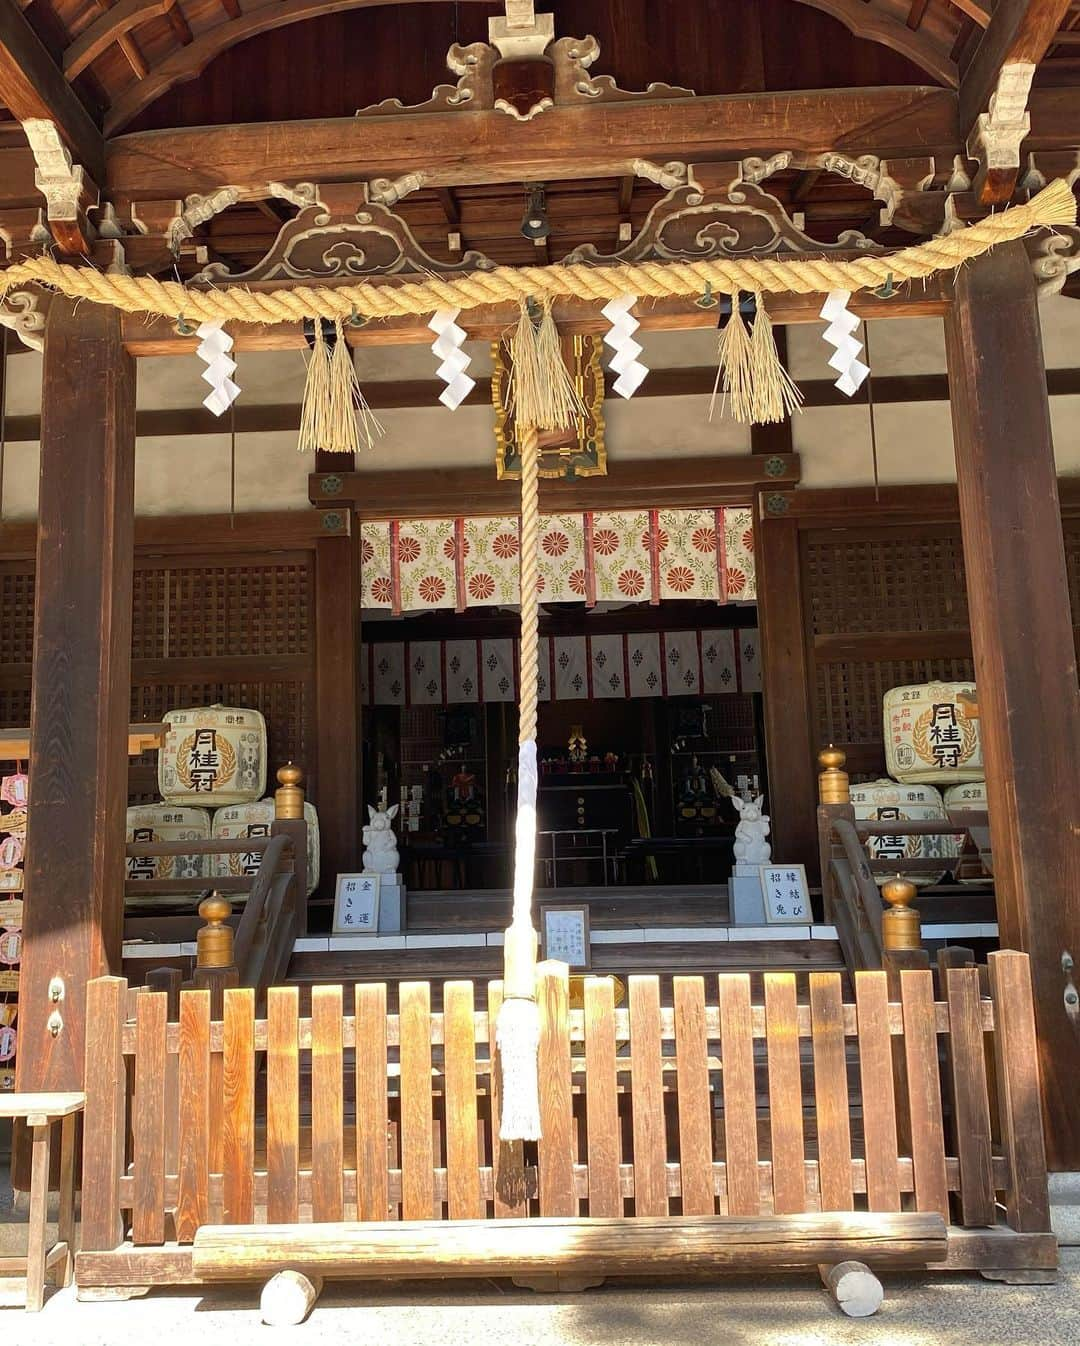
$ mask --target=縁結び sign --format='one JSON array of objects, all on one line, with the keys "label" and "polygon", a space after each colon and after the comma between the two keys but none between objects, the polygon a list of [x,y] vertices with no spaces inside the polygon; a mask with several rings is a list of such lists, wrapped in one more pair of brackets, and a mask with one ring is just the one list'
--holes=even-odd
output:
[{"label": "\u7e01\u7d50\u3073 sign", "polygon": [[766,920],[770,923],[810,924],[813,918],[805,867],[803,864],[767,864],[760,867],[761,882],[764,899]]}]

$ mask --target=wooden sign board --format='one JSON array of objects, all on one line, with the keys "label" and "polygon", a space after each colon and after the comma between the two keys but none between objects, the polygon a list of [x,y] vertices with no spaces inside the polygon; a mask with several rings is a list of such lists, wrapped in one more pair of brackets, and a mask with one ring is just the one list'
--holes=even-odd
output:
[{"label": "wooden sign board", "polygon": [[374,935],[378,931],[380,874],[338,874],[335,892],[335,904],[332,930],[334,934],[345,934]]},{"label": "wooden sign board", "polygon": [[782,924],[810,924],[813,918],[805,867],[803,864],[769,864],[760,866],[760,872],[767,922]]},{"label": "wooden sign board", "polygon": [[552,959],[567,963],[572,970],[590,969],[591,965],[589,908],[587,904],[540,904],[540,933],[541,955],[543,959]]},{"label": "wooden sign board", "polygon": [[5,992],[17,992],[19,988],[19,973],[16,971],[0,971],[0,993]]},{"label": "wooden sign board", "polygon": [[9,929],[20,929],[23,921],[23,899],[0,900],[0,928]]}]

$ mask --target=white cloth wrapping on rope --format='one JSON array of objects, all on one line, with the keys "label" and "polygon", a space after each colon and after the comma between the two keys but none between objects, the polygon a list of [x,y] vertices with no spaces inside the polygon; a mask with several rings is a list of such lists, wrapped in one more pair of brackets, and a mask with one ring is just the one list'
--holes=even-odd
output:
[{"label": "white cloth wrapping on rope", "polygon": [[534,879],[537,821],[538,773],[536,741],[530,740],[519,745],[517,813],[515,827],[513,910],[512,918],[513,922],[526,921],[531,926],[532,917],[531,906]]}]

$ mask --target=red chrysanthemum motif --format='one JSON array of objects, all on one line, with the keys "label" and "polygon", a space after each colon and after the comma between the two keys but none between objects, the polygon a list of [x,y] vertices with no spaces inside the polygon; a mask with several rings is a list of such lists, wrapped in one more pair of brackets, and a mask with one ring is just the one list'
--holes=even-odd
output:
[{"label": "red chrysanthemum motif", "polygon": [[615,530],[608,528],[601,528],[594,533],[593,540],[593,546],[595,551],[602,555],[607,556],[615,554],[619,548],[619,537]]},{"label": "red chrysanthemum motif", "polygon": [[688,566],[674,566],[667,572],[667,582],[670,588],[678,593],[687,593],[693,588],[695,580],[694,572]]},{"label": "red chrysanthemum motif", "polygon": [[694,548],[701,553],[714,553],[717,543],[717,537],[715,528],[703,526],[694,529],[691,540]]},{"label": "red chrysanthemum motif", "polygon": [[421,547],[417,539],[410,536],[399,537],[398,548],[399,561],[403,564],[415,562],[421,556]]},{"label": "red chrysanthemum motif", "polygon": [[492,542],[492,550],[496,557],[503,560],[511,559],[517,555],[519,550],[519,541],[517,535],[510,533],[499,533]]},{"label": "red chrysanthemum motif", "polygon": [[370,563],[374,558],[375,553],[372,545],[366,538],[362,538],[360,547],[361,559],[363,563]]},{"label": "red chrysanthemum motif", "polygon": [[628,597],[638,597],[645,589],[645,579],[641,572],[635,569],[626,569],[619,574],[617,582],[620,592]]},{"label": "red chrysanthemum motif", "polygon": [[542,574],[538,574],[536,587],[536,591],[538,594],[543,593],[546,587],[546,577]]},{"label": "red chrysanthemum motif", "polygon": [[[658,527],[656,531],[656,543],[658,552],[662,552],[667,549],[669,542],[669,536],[665,529]],[[641,543],[643,550],[649,551],[651,544],[651,532],[647,529],[642,535]]]},{"label": "red chrysanthemum motif", "polygon": [[421,580],[418,586],[418,593],[422,600],[430,604],[438,603],[446,595],[446,584],[439,576],[428,575]]},{"label": "red chrysanthemum motif", "polygon": [[471,597],[477,600],[486,600],[492,597],[495,591],[495,582],[491,575],[485,572],[478,572],[471,577],[468,582],[468,590]]},{"label": "red chrysanthemum motif", "polygon": [[728,596],[736,596],[742,593],[746,586],[746,575],[738,567],[727,569],[727,592]]},{"label": "red chrysanthemum motif", "polygon": [[752,553],[754,550],[754,536],[752,528],[747,528],[742,535],[742,545],[746,551]]},{"label": "red chrysanthemum motif", "polygon": [[581,596],[585,596],[587,592],[587,581],[585,569],[577,569],[571,572],[568,581],[571,591]]},{"label": "red chrysanthemum motif", "polygon": [[[443,545],[443,554],[447,559],[452,560],[458,555],[458,544],[456,536],[450,536],[445,539]],[[464,558],[468,557],[471,547],[467,538],[462,537],[460,548],[460,555]]]},{"label": "red chrysanthemum motif", "polygon": [[565,533],[557,530],[553,530],[542,537],[541,544],[544,553],[551,557],[559,557],[565,555],[570,545],[569,540]]},{"label": "red chrysanthemum motif", "polygon": [[371,583],[371,596],[377,603],[391,603],[393,598],[393,589],[390,579],[385,576],[379,576]]}]

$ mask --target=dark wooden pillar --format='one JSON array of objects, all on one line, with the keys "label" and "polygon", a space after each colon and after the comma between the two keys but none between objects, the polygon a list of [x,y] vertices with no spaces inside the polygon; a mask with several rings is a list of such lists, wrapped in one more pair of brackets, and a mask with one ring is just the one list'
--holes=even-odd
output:
[{"label": "dark wooden pillar", "polygon": [[1080,702],[1040,330],[1033,280],[1023,244],[1003,244],[957,272],[955,302],[945,325],[965,564],[992,833],[1000,944],[1028,952],[1032,961],[1045,1117],[1051,1162],[1056,1168],[1080,1167],[1080,1034],[1065,1012],[1062,955],[1080,958],[1080,816],[1077,772],[1080,761]]},{"label": "dark wooden pillar", "polygon": [[[119,314],[105,307],[55,298],[51,304],[46,329],[42,401],[35,624],[29,770],[30,801],[25,872],[24,944],[20,992],[18,1090],[56,1090],[77,1087],[82,1079],[87,979],[121,968],[133,568],[135,379],[133,363],[121,344]],[[63,1000],[52,1004],[48,988],[55,977],[63,980]],[[63,1023],[54,1036],[47,1024],[54,1009]]]},{"label": "dark wooden pillar", "polygon": [[816,815],[817,792],[812,735],[813,715],[805,647],[798,527],[794,519],[766,516],[756,523],[757,585],[769,791],[768,809],[772,820],[772,851],[777,860],[805,863],[811,876],[818,870]]},{"label": "dark wooden pillar", "polygon": [[316,542],[316,682],[317,710],[317,776],[312,793],[320,818],[322,891],[332,894],[335,877],[340,872],[355,872],[359,867],[360,760],[359,741],[359,605],[358,538],[340,535],[321,538]]}]

